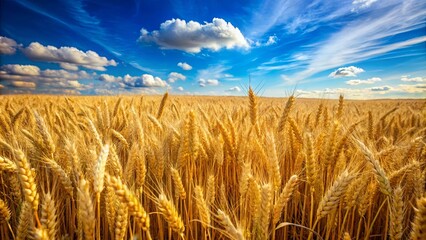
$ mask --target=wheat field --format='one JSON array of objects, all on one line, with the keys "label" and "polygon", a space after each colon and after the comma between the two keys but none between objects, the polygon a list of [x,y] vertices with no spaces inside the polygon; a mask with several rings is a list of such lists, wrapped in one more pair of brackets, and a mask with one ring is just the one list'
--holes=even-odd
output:
[{"label": "wheat field", "polygon": [[173,96],[167,93],[163,96],[70,97],[60,96],[0,96],[0,239],[273,239],[426,239],[426,198],[425,194],[426,162],[426,100],[383,100],[359,101],[340,99],[260,98],[250,88],[247,97],[215,97]]}]

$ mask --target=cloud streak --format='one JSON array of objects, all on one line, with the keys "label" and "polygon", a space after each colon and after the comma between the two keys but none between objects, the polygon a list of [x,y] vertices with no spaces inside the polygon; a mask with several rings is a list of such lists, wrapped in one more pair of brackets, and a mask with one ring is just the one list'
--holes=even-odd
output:
[{"label": "cloud streak", "polygon": [[308,67],[303,71],[294,76],[295,79],[302,79],[307,78],[319,72],[346,64],[358,62],[367,59],[392,51],[425,42],[426,36],[407,39],[396,42],[390,42],[389,38],[418,29],[422,28],[425,21],[426,11],[418,11],[418,9],[425,9],[426,5],[423,1],[405,1],[393,5],[387,9],[383,9],[380,15],[374,12],[370,13],[367,17],[351,22],[339,31],[333,34],[326,40],[318,44],[311,49],[312,57],[308,63]]},{"label": "cloud streak", "polygon": [[346,84],[354,86],[364,84],[373,84],[377,82],[380,82],[381,80],[381,78],[375,77],[371,78],[370,78],[366,80],[355,79],[353,80],[346,81]]}]

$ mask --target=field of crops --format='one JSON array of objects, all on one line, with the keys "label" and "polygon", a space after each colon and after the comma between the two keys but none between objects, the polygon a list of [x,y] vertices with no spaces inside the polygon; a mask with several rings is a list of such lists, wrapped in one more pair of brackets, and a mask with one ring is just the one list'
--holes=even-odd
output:
[{"label": "field of crops", "polygon": [[357,101],[339,99],[259,98],[250,90],[247,97],[148,96],[96,97],[33,96],[0,96],[0,239],[264,239],[426,239],[426,198],[425,194],[426,162],[426,100],[391,100]]}]

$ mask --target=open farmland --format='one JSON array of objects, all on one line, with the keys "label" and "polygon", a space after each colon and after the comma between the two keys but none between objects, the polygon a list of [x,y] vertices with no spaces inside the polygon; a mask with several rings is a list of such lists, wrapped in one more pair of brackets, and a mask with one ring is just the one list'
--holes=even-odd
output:
[{"label": "open farmland", "polygon": [[0,239],[11,239],[260,239],[426,239],[426,199],[425,195],[426,153],[426,100],[385,100],[357,101],[338,99],[259,98],[250,89],[247,97],[138,96],[109,97],[19,96],[0,96]]}]

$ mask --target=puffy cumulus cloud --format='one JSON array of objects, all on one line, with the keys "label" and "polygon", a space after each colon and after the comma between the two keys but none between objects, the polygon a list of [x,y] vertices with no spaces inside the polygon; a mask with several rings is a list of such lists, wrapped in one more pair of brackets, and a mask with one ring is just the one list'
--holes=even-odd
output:
[{"label": "puffy cumulus cloud", "polygon": [[380,86],[378,87],[374,87],[370,88],[371,91],[376,92],[386,92],[392,90],[393,88],[389,86]]},{"label": "puffy cumulus cloud", "polygon": [[158,77],[155,77],[149,74],[144,74],[141,76],[132,76],[128,74],[127,74],[123,77],[118,77],[106,74],[103,74],[99,76],[98,80],[108,83],[115,83],[115,85],[110,85],[121,88],[130,87],[140,88],[161,87],[167,87],[169,86],[166,81],[165,81]]},{"label": "puffy cumulus cloud", "polygon": [[410,78],[410,76],[402,76],[401,79],[401,81],[408,82],[426,82],[426,77],[414,77]]},{"label": "puffy cumulus cloud", "polygon": [[185,62],[180,62],[176,65],[182,68],[184,70],[188,71],[192,69],[192,66]]},{"label": "puffy cumulus cloud", "polygon": [[77,65],[72,64],[68,63],[60,63],[60,67],[67,70],[76,71],[79,69]]},{"label": "puffy cumulus cloud", "polygon": [[238,48],[248,49],[250,47],[248,42],[238,28],[234,27],[231,23],[219,18],[213,18],[212,23],[206,22],[203,25],[195,21],[186,22],[185,20],[177,19],[168,20],[160,25],[160,29],[149,32],[145,29],[141,29],[141,34],[138,41],[148,43],[152,42],[157,44],[163,49],[174,49],[181,50],[192,53],[198,53],[203,49],[207,49],[217,51],[223,48],[229,49]]},{"label": "puffy cumulus cloud", "polygon": [[185,80],[186,78],[187,77],[183,75],[183,74],[175,72],[171,72],[168,77],[168,81],[171,83],[173,83],[178,80]]},{"label": "puffy cumulus cloud", "polygon": [[14,80],[37,81],[64,81],[69,80],[90,79],[93,77],[85,71],[68,72],[68,71],[62,69],[58,70],[49,70],[51,69],[42,70],[38,67],[33,65],[26,65],[11,64],[5,65],[0,67],[0,79],[7,80]]},{"label": "puffy cumulus cloud", "polygon": [[34,88],[36,87],[36,83],[32,82],[20,81],[12,81],[11,80],[10,85],[17,88]]},{"label": "puffy cumulus cloud", "polygon": [[381,78],[375,77],[371,78],[370,78],[366,80],[355,79],[353,80],[346,81],[346,84],[351,85],[355,85],[368,84],[372,84],[378,82],[382,81],[381,80]]},{"label": "puffy cumulus cloud", "polygon": [[36,66],[32,65],[26,65],[12,64],[8,64],[0,67],[1,70],[0,75],[10,74],[11,75],[17,75],[32,76],[36,76],[40,75],[40,68]]},{"label": "puffy cumulus cloud", "polygon": [[19,46],[15,40],[11,39],[6,37],[0,36],[0,54],[10,55],[14,54]]},{"label": "puffy cumulus cloud", "polygon": [[107,74],[101,74],[98,79],[98,80],[110,83],[118,82],[122,81],[122,77],[117,77]]},{"label": "puffy cumulus cloud", "polygon": [[177,88],[178,91],[184,91],[184,88],[180,86],[180,87]]},{"label": "puffy cumulus cloud", "polygon": [[159,77],[155,77],[149,74],[144,74],[141,76],[137,76],[133,77],[128,74],[123,77],[123,81],[127,86],[136,87],[167,87],[168,85],[167,83],[160,78]]},{"label": "puffy cumulus cloud", "polygon": [[69,72],[63,69],[57,70],[45,69],[47,70],[41,70],[37,66],[29,65],[17,65],[5,65],[0,68],[0,80],[5,81],[5,85],[8,93],[20,93],[18,89],[28,89],[29,93],[35,92],[37,93],[60,94],[74,94],[79,93],[80,90],[85,90],[91,87],[89,85],[81,84],[78,80],[91,79],[94,77],[85,71],[77,71]]},{"label": "puffy cumulus cloud", "polygon": [[60,78],[67,79],[88,79],[92,77],[90,74],[85,71],[71,72],[69,72],[65,70],[52,70],[49,69],[41,71],[40,76],[43,77],[47,78],[62,79]]},{"label": "puffy cumulus cloud", "polygon": [[113,60],[109,60],[105,57],[101,57],[95,52],[90,50],[85,52],[73,47],[62,47],[58,48],[53,46],[44,46],[37,42],[33,42],[27,47],[23,49],[24,54],[29,58],[35,60],[59,63],[64,69],[71,70],[76,70],[80,66],[90,69],[102,71],[105,71],[107,66],[115,66],[118,64]]},{"label": "puffy cumulus cloud", "polygon": [[200,87],[211,86],[215,86],[219,85],[219,81],[216,79],[204,79],[202,78],[198,80],[199,85]]},{"label": "puffy cumulus cloud", "polygon": [[379,1],[377,0],[354,0],[352,3],[353,6],[352,11],[357,11],[361,9],[369,8],[374,2]]},{"label": "puffy cumulus cloud", "polygon": [[345,67],[339,68],[335,71],[329,74],[329,77],[337,78],[340,77],[353,77],[358,76],[356,75],[365,71],[361,68],[360,68],[353,66],[348,66],[350,67]]},{"label": "puffy cumulus cloud", "polygon": [[232,87],[226,90],[228,92],[241,92],[241,89],[237,86],[233,86],[235,87]]}]

